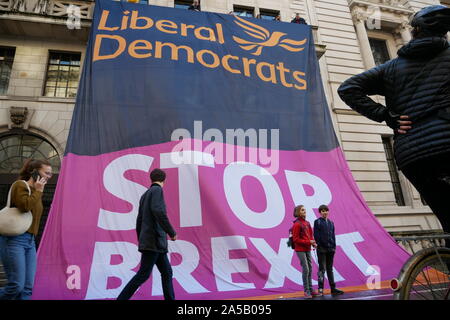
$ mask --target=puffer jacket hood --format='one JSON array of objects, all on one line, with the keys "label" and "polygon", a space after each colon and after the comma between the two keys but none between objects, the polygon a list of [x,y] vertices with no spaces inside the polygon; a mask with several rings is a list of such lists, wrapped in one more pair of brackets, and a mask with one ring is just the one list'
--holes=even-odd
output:
[{"label": "puffer jacket hood", "polygon": [[426,37],[412,40],[407,44],[398,50],[398,55],[405,58],[412,59],[428,59],[438,54],[449,47],[449,44],[446,38],[442,37]]}]

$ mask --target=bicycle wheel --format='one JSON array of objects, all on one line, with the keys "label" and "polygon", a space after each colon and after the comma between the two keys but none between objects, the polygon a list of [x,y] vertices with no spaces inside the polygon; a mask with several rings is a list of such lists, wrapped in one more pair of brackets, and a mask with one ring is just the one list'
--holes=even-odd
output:
[{"label": "bicycle wheel", "polygon": [[439,255],[433,254],[426,257],[414,265],[412,267],[401,288],[399,298],[402,300],[450,300],[450,254],[448,250],[444,252],[440,251]]}]

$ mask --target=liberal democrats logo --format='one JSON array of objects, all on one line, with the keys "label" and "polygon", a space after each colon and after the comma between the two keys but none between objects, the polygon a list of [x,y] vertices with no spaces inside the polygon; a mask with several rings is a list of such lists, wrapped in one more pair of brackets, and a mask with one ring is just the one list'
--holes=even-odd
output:
[{"label": "liberal democrats logo", "polygon": [[261,41],[251,41],[245,40],[235,36],[232,37],[234,41],[240,44],[239,46],[244,50],[251,52],[252,55],[258,56],[260,55],[264,47],[272,47],[279,46],[291,52],[299,52],[305,49],[303,46],[307,40],[306,38],[300,41],[296,41],[289,39],[281,39],[288,34],[276,31],[271,34],[267,29],[236,16],[237,21],[234,21],[236,24],[245,29],[244,32],[251,36],[251,37],[255,39],[259,39]]}]

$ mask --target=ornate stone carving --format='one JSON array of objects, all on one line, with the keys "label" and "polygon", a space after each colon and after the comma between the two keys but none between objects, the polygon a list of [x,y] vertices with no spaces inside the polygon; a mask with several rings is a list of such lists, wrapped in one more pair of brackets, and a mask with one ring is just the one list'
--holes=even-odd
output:
[{"label": "ornate stone carving", "polygon": [[11,11],[15,11],[32,13],[41,14],[47,14],[47,13],[49,6],[49,0],[12,0]]},{"label": "ornate stone carving", "polygon": [[410,5],[409,5],[407,0],[364,0],[359,4],[362,5],[366,5],[369,3],[374,5],[375,6],[391,7],[391,9],[396,9],[394,8],[403,9],[410,9]]},{"label": "ornate stone carving", "polygon": [[394,31],[397,34],[401,36],[403,43],[404,44],[405,44],[410,41],[412,37],[411,32],[412,28],[407,20],[403,20]]},{"label": "ornate stone carving", "polygon": [[367,30],[383,30],[401,35],[404,43],[408,42],[410,39],[410,35],[409,18],[415,13],[410,7],[407,0],[349,0],[353,21],[356,26],[361,26],[361,22],[365,23]]},{"label": "ornate stone carving", "polygon": [[357,8],[352,11],[352,18],[354,22],[355,23],[359,22],[363,22],[367,20],[368,16],[365,10],[359,9],[361,8]]},{"label": "ornate stone carving", "polygon": [[11,122],[9,127],[12,128],[21,128],[23,129],[25,124],[27,120],[28,112],[28,108],[26,107],[10,107],[10,118]]}]

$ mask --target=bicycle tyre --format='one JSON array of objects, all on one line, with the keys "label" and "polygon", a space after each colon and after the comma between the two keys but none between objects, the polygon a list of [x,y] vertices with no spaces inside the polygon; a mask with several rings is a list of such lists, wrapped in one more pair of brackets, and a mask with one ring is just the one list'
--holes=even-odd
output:
[{"label": "bicycle tyre", "polygon": [[[413,290],[414,284],[418,275],[422,272],[426,266],[431,266],[436,265],[433,263],[440,263],[439,257],[435,254],[428,254],[420,260],[414,264],[409,267],[405,272],[398,295],[398,300],[411,300],[411,294]],[[438,248],[441,260],[448,266],[450,265],[450,250],[446,249],[439,249]],[[447,274],[443,274],[448,278],[446,284],[450,289],[449,275],[447,269]],[[446,297],[444,293],[443,298]]]}]

